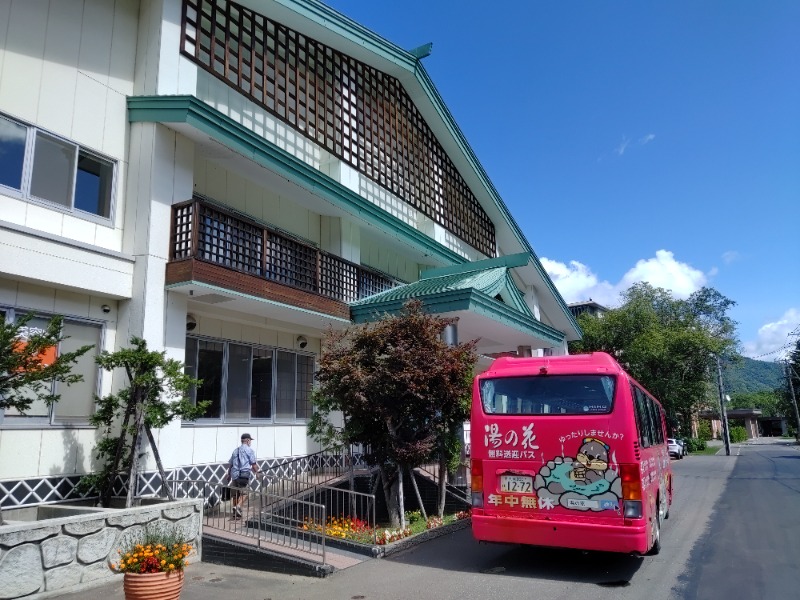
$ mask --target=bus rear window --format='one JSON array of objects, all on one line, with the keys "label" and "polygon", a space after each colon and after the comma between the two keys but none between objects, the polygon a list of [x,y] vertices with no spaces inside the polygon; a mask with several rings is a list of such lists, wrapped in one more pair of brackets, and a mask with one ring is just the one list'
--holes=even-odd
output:
[{"label": "bus rear window", "polygon": [[482,405],[485,413],[492,414],[519,415],[544,415],[549,414],[566,415],[589,414],[603,414],[611,412],[615,386],[615,378],[611,376],[597,375],[541,375],[531,376],[484,379],[480,381],[480,390]]}]

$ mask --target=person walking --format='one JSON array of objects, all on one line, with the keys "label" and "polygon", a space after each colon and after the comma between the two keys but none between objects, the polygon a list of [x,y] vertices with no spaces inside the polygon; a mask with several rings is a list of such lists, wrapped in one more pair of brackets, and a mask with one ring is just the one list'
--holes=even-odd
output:
[{"label": "person walking", "polygon": [[232,507],[232,519],[238,519],[242,517],[242,506],[245,496],[245,489],[249,483],[251,473],[256,474],[258,470],[255,453],[250,446],[253,439],[249,433],[244,433],[241,437],[241,445],[234,450],[229,461],[228,479],[230,487],[233,488],[231,493]]}]

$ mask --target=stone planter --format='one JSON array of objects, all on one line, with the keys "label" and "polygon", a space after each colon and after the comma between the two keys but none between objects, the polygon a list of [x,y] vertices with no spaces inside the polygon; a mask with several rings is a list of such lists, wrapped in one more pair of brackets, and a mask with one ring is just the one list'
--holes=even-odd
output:
[{"label": "stone planter", "polygon": [[201,556],[203,499],[186,499],[127,509],[116,509],[68,507],[62,510],[52,507],[41,512],[53,512],[40,521],[20,521],[0,526],[0,599],[11,599],[35,595],[37,599],[56,597],[68,592],[76,592],[102,584],[117,576],[109,567],[119,560],[118,550],[142,533],[149,526],[162,524],[180,530],[182,538],[192,544],[195,558]]},{"label": "stone planter", "polygon": [[166,572],[152,573],[125,573],[123,585],[126,600],[179,600],[184,581],[184,571],[170,573]]}]

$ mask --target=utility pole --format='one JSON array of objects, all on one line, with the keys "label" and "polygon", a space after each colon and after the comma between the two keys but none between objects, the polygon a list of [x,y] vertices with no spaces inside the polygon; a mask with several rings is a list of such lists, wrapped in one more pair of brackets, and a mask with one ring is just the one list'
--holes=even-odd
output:
[{"label": "utility pole", "polygon": [[720,405],[720,409],[723,433],[723,438],[725,446],[726,455],[730,456],[730,440],[728,426],[727,413],[725,405],[725,399],[720,359],[718,355],[714,354],[716,360],[718,379],[718,386]]},{"label": "utility pole", "polygon": [[792,375],[793,370],[790,366],[787,360],[784,364],[791,397],[796,421],[796,430],[795,434],[796,442],[800,442],[800,414],[798,411],[798,407],[793,386]]}]

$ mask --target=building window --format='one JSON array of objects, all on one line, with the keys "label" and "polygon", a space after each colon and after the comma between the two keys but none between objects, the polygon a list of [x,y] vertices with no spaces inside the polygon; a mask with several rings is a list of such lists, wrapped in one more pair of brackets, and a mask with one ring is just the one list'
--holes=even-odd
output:
[{"label": "building window", "polygon": [[[69,385],[63,383],[53,382],[45,392],[60,395],[60,400],[49,407],[44,401],[35,400],[24,414],[15,409],[9,408],[0,411],[4,424],[28,424],[36,422],[58,424],[87,424],[89,418],[95,411],[95,395],[99,393],[101,378],[101,371],[94,360],[102,347],[102,339],[103,329],[101,324],[68,318],[64,318],[62,332],[65,338],[54,351],[54,355],[74,351],[85,345],[94,345],[92,349],[80,357],[73,366],[71,373],[83,375],[83,381]],[[22,335],[23,339],[29,333],[37,333],[45,329],[52,315],[38,314],[27,323]],[[26,315],[27,311],[9,308],[0,310],[0,320],[15,321]]]},{"label": "building window", "polygon": [[73,143],[36,128],[16,121],[4,115],[0,116],[0,187],[9,188],[24,198],[44,202],[80,216],[88,216],[110,219],[112,215],[112,206],[115,163]]},{"label": "building window", "polygon": [[187,337],[185,362],[187,374],[202,380],[202,384],[191,392],[192,403],[210,400],[211,404],[206,411],[204,419],[233,423],[244,423],[254,421],[267,421],[290,423],[307,420],[311,415],[311,396],[315,363],[313,355],[301,354],[281,349],[262,347],[238,343]]}]

